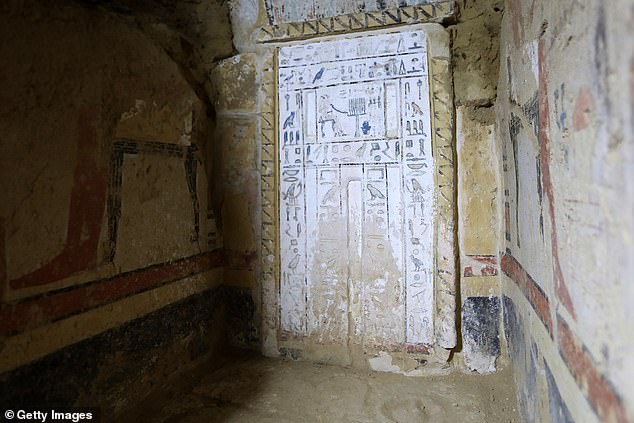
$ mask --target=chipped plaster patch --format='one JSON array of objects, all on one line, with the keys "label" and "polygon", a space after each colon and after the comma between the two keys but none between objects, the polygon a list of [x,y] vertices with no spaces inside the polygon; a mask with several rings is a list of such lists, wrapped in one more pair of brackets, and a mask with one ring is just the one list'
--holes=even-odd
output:
[{"label": "chipped plaster patch", "polygon": [[146,108],[146,102],[140,99],[136,99],[135,101],[135,105],[131,107],[129,111],[122,113],[120,120],[123,121],[127,120],[143,112]]}]

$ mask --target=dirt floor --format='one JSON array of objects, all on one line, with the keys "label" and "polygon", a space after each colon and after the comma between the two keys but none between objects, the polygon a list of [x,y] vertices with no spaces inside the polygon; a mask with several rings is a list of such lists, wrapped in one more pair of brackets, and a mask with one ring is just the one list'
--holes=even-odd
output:
[{"label": "dirt floor", "polygon": [[231,422],[290,422],[356,422],[398,422],[469,423],[473,422],[496,423],[520,422],[510,370],[487,376],[469,375],[457,372],[448,376],[412,377],[376,372],[361,372],[351,369],[305,362],[271,359],[241,353],[215,370],[207,364],[183,375],[173,384],[153,394],[138,408],[122,417],[122,421],[150,421],[158,423]]}]

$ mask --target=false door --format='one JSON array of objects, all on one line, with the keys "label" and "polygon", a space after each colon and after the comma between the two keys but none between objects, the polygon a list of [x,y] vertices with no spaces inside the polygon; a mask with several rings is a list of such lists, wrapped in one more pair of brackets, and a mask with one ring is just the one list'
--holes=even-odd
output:
[{"label": "false door", "polygon": [[429,82],[426,35],[422,30],[402,30],[394,33],[383,33],[289,45],[278,49],[279,233],[280,241],[280,329],[286,335],[309,338],[320,344],[357,344],[365,347],[400,348],[405,345],[432,345],[434,340],[434,172],[431,143]]}]

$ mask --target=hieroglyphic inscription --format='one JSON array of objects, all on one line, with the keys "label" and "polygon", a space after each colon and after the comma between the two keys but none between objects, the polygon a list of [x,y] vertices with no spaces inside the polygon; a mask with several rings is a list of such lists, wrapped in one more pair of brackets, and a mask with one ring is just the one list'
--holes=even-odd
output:
[{"label": "hieroglyphic inscription", "polygon": [[358,337],[377,345],[432,344],[434,336],[434,165],[432,156],[429,83],[426,36],[420,29],[285,46],[278,50],[278,118],[277,125],[279,148],[280,324],[282,330],[297,335],[313,335],[324,341]]}]

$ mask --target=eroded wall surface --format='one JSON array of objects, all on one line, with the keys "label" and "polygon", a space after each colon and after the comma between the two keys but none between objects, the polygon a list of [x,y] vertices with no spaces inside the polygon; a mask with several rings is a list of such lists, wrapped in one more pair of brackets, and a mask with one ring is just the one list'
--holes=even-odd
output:
[{"label": "eroded wall surface", "polygon": [[210,78],[217,121],[214,150],[216,161],[214,201],[219,204],[220,214],[219,222],[223,235],[223,244],[226,260],[223,280],[227,297],[227,315],[231,340],[233,344],[244,347],[259,347],[259,341],[259,292],[256,288],[256,275],[258,260],[259,223],[261,219],[258,162],[259,155],[256,141],[258,135],[256,54],[242,54],[219,62],[212,71]]},{"label": "eroded wall surface", "polygon": [[228,3],[224,0],[190,0],[186,1],[166,0],[73,0],[78,3],[98,11],[114,13],[134,24],[156,44],[163,48],[170,58],[180,66],[180,70],[201,98],[213,96],[210,75],[218,60],[231,56],[234,52]]},{"label": "eroded wall surface", "polygon": [[495,146],[495,114],[494,105],[497,93],[497,72],[499,65],[499,33],[501,16],[504,5],[502,0],[461,1],[456,25],[452,25],[452,58],[456,119],[458,244],[460,267],[460,290],[462,347],[461,354],[467,369],[483,373],[496,371],[503,346],[500,339],[501,307],[499,299],[500,287],[500,274],[497,253],[500,246],[500,183],[498,175],[498,158]]},{"label": "eroded wall surface", "polygon": [[632,279],[634,248],[631,236],[634,230],[633,161],[633,101],[632,64],[634,60],[634,9],[630,2],[561,1],[557,2],[508,0],[501,35],[501,60],[497,109],[498,153],[502,159],[505,244],[502,253],[504,323],[519,392],[521,409],[526,421],[587,422],[593,421],[630,422],[634,420],[633,362],[630,352],[634,348],[632,302],[634,298]]},{"label": "eroded wall surface", "polygon": [[0,108],[0,182],[0,275],[0,367],[3,401],[25,404],[55,402],[105,406],[104,413],[114,413],[141,396],[165,376],[213,351],[220,335],[218,320],[221,305],[218,300],[223,260],[216,231],[210,191],[211,163],[207,142],[213,125],[208,116],[208,109],[174,61],[127,18],[85,8],[70,2],[51,9],[44,1],[8,2],[1,6],[3,104]]}]

